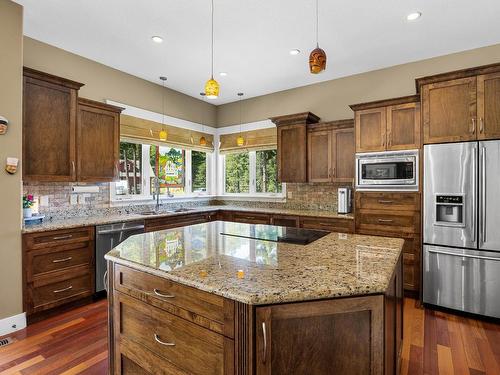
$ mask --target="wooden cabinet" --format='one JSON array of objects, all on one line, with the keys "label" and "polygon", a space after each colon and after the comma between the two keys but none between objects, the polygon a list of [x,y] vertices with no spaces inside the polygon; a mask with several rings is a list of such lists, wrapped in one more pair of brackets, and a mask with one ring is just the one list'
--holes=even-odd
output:
[{"label": "wooden cabinet", "polygon": [[354,233],[354,220],[343,218],[314,217],[300,216],[300,227],[306,229],[324,230],[326,231],[348,233]]},{"label": "wooden cabinet", "polygon": [[111,181],[117,177],[117,167],[119,160],[119,144],[120,140],[119,123],[119,115],[122,109],[99,102],[78,98],[78,90],[83,84],[47,74],[24,67],[23,110],[23,181],[47,181],[62,182],[77,181],[88,182]]},{"label": "wooden cabinet", "polygon": [[83,84],[25,68],[24,72],[23,95],[23,181],[76,181],[76,126],[77,92]]},{"label": "wooden cabinet", "polygon": [[212,212],[207,212],[199,213],[199,212],[175,215],[166,216],[162,217],[156,217],[145,220],[145,231],[149,232],[162,230],[191,225],[203,223],[211,221],[217,220],[217,211]]},{"label": "wooden cabinet", "polygon": [[341,120],[324,123],[320,123],[308,125],[308,182],[352,182],[354,178],[354,164],[355,154],[353,120]]},{"label": "wooden cabinet", "polygon": [[288,227],[295,227],[295,228],[299,227],[299,217],[297,216],[285,215],[272,215],[270,219],[270,224],[272,225]]},{"label": "wooden cabinet", "polygon": [[357,191],[355,195],[356,216],[355,219],[356,233],[370,235],[379,235],[384,236],[405,238],[405,243],[403,249],[403,271],[404,289],[410,292],[417,293],[420,288],[420,264],[421,242],[420,243],[421,223],[420,194],[416,193],[384,192],[361,192]]},{"label": "wooden cabinet", "polygon": [[421,144],[420,133],[420,96],[417,95],[353,105],[349,106],[355,111],[355,132],[356,152],[374,152],[392,150],[419,149]]},{"label": "wooden cabinet", "polygon": [[319,122],[319,118],[315,115],[309,112],[276,117],[270,118],[277,125],[277,151],[278,173],[278,178],[280,182],[300,183],[307,182],[307,130],[306,128],[307,124]]},{"label": "wooden cabinet", "polygon": [[396,320],[396,316],[402,317],[402,298],[393,294],[386,297],[382,295],[342,299],[268,306],[256,308],[255,335],[256,333],[255,368],[256,375],[285,374],[305,375],[310,374],[396,374],[399,354],[394,347],[401,342],[397,335],[401,332],[402,321]]},{"label": "wooden cabinet", "polygon": [[478,128],[479,127],[478,139],[500,139],[500,72],[495,73],[480,75],[477,78],[477,113],[479,120]]},{"label": "wooden cabinet", "polygon": [[77,135],[76,139],[77,161],[76,165],[78,180],[81,181],[102,182],[111,181],[118,178],[119,146],[120,144],[120,115],[122,108],[117,107],[86,99],[78,98]]},{"label": "wooden cabinet", "polygon": [[110,374],[140,374],[157,373],[159,368],[164,374],[227,375],[234,375],[235,353],[234,330],[235,302],[225,298],[122,266],[109,263],[110,279],[112,294],[109,301],[111,321],[110,333]]},{"label": "wooden cabinet", "polygon": [[231,213],[231,220],[229,221],[238,222],[252,224],[270,224],[270,215],[265,213],[247,212],[241,211],[235,211]]},{"label": "wooden cabinet", "polygon": [[23,298],[24,308],[29,317],[34,314],[63,305],[76,300],[91,296],[94,292],[94,227],[89,227],[78,228],[27,234],[23,234]]},{"label": "wooden cabinet", "polygon": [[490,139],[500,138],[500,110],[497,104],[500,99],[500,64],[485,66],[461,70],[417,79],[416,85],[422,96],[423,135],[425,144]]}]

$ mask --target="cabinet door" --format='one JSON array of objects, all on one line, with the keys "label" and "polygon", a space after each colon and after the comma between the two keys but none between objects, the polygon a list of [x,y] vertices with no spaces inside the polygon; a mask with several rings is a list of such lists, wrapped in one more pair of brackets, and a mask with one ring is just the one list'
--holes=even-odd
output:
[{"label": "cabinet door", "polygon": [[352,182],[355,174],[355,153],[354,130],[350,129],[337,130],[332,132],[332,163],[333,167],[332,174],[334,182]]},{"label": "cabinet door", "polygon": [[78,108],[77,133],[77,177],[79,181],[111,181],[117,178],[117,167],[119,159],[120,125],[119,114],[89,105],[79,103]]},{"label": "cabinet door", "polygon": [[278,148],[278,177],[280,182],[287,182],[294,183],[307,182],[307,132],[305,124],[295,124],[293,125],[278,126],[277,130]]},{"label": "cabinet door", "polygon": [[384,151],[386,148],[386,110],[385,107],[379,108],[356,111],[355,118],[356,146],[356,152],[369,152]]},{"label": "cabinet door", "polygon": [[479,125],[478,139],[495,139],[500,138],[500,73],[494,73],[490,74],[477,76],[477,105]]},{"label": "cabinet door", "polygon": [[284,374],[304,375],[315,374],[382,374],[384,365],[383,354],[383,296],[351,298],[268,306],[256,308],[256,325],[255,329],[256,349],[255,358],[257,375]]},{"label": "cabinet door", "polygon": [[308,178],[309,182],[330,182],[332,175],[332,131],[312,131],[308,133]]},{"label": "cabinet door", "polygon": [[75,142],[76,120],[77,90],[31,77],[24,76],[23,101],[23,181],[75,181],[76,177],[75,160]]},{"label": "cabinet door", "polygon": [[476,77],[465,78],[425,85],[422,88],[422,108],[424,144],[434,143],[453,142],[475,140],[477,131],[476,116]]},{"label": "cabinet door", "polygon": [[406,103],[399,105],[391,106],[387,107],[387,150],[397,150],[416,149],[420,148],[420,103]]}]

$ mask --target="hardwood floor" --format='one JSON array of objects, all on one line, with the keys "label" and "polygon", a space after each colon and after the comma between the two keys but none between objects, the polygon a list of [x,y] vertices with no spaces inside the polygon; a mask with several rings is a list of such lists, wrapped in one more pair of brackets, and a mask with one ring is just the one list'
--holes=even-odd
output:
[{"label": "hardwood floor", "polygon": [[[476,320],[456,315],[420,308],[414,299],[405,299],[404,310],[404,333],[402,369],[401,375],[446,375],[450,374],[467,375],[500,374],[500,324]],[[34,324],[11,335],[16,341],[12,344],[0,349],[0,375],[11,374],[92,374],[100,375],[107,373],[107,318],[106,301],[103,300]]]}]

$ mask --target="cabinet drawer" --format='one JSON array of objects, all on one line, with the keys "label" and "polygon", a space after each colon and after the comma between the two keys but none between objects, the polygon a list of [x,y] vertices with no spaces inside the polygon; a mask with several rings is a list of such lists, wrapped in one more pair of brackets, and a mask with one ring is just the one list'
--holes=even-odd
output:
[{"label": "cabinet drawer", "polygon": [[396,193],[374,192],[356,192],[356,209],[390,210],[391,211],[420,211],[420,197],[419,193]]},{"label": "cabinet drawer", "polygon": [[32,281],[33,277],[50,272],[67,269],[73,267],[85,265],[89,267],[93,264],[93,247],[85,242],[70,244],[60,247],[55,247],[42,251],[32,251],[27,253],[27,257],[29,266],[27,270],[27,275],[28,281]]},{"label": "cabinet drawer", "polygon": [[419,233],[420,229],[420,212],[404,211],[372,210],[357,209],[356,214],[356,230],[361,234],[379,235],[390,234],[397,234],[402,235]]},{"label": "cabinet drawer", "polygon": [[301,228],[322,230],[338,232],[353,233],[354,231],[354,220],[350,219],[319,218],[317,217],[300,217],[300,226]]},{"label": "cabinet drawer", "polygon": [[232,215],[232,221],[237,222],[253,224],[269,224],[270,222],[270,216],[267,214],[261,213],[233,212]]},{"label": "cabinet drawer", "polygon": [[166,360],[189,373],[199,375],[207,375],[224,374],[225,350],[230,350],[234,345],[225,345],[225,341],[232,343],[232,340],[162,310],[120,293],[115,293],[115,316],[120,317],[119,327],[116,327],[121,339],[136,343],[147,349],[155,355]]},{"label": "cabinet drawer", "polygon": [[219,296],[173,282],[166,279],[134,270],[130,268],[115,264],[114,275],[115,273],[114,288],[121,292],[139,299],[202,326],[230,337],[234,335],[234,302]]},{"label": "cabinet drawer", "polygon": [[[92,286],[92,279],[91,274],[88,269],[83,274],[53,283],[35,287],[32,290],[33,311],[35,312],[40,311],[66,303],[84,297],[89,296],[93,293]],[[72,276],[72,272],[67,275]]]},{"label": "cabinet drawer", "polygon": [[179,227],[198,224],[208,222],[216,219],[217,215],[216,212],[211,212],[209,213],[198,213],[182,215],[178,215],[165,217],[155,218],[149,219],[145,221],[145,231],[147,232],[156,231]]},{"label": "cabinet drawer", "polygon": [[53,246],[58,246],[76,243],[93,241],[94,237],[94,227],[83,227],[79,228],[73,228],[61,230],[36,233],[32,233],[24,234],[23,236],[25,247],[27,251],[47,248]]},{"label": "cabinet drawer", "polygon": [[300,223],[299,217],[297,216],[289,216],[277,215],[273,215],[270,220],[271,225],[281,226],[288,227],[299,227]]}]

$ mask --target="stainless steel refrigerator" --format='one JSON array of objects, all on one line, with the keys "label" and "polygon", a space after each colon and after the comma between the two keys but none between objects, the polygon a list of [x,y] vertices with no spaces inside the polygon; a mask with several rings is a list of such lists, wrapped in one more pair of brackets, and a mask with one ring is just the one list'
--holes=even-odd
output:
[{"label": "stainless steel refrigerator", "polygon": [[424,145],[424,190],[423,302],[431,304],[487,316],[500,317],[500,141],[483,141],[446,144]]}]

